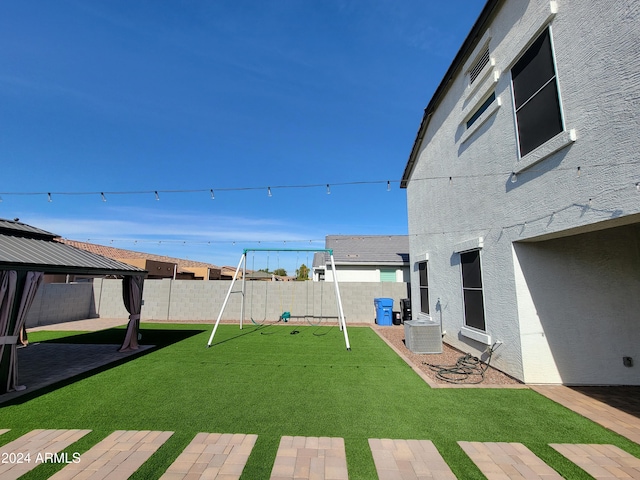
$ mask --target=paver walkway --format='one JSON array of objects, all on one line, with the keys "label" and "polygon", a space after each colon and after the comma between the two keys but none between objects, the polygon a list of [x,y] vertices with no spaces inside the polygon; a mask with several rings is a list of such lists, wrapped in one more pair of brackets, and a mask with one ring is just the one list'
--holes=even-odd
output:
[{"label": "paver walkway", "polygon": [[174,432],[150,431],[124,431],[120,430],[113,433],[86,452],[82,454],[81,459],[78,463],[71,463],[55,474],[50,479],[65,480],[77,478],[86,478],[110,480],[123,480],[131,476]]},{"label": "paver walkway", "polygon": [[640,418],[629,414],[608,405],[598,400],[565,386],[559,385],[532,385],[531,388],[537,392],[575,412],[623,436],[636,443],[640,443]]},{"label": "paver walkway", "polygon": [[369,443],[378,475],[379,480],[413,480],[417,479],[424,480],[457,480],[455,476],[432,442],[428,440],[403,440],[381,439],[369,439]]},{"label": "paver walkway", "polygon": [[527,480],[543,479],[547,480],[556,479],[561,480],[562,476],[546,464],[521,443],[485,442],[474,442],[458,441],[460,446],[489,480],[514,480],[518,479]]},{"label": "paver walkway", "polygon": [[[91,431],[89,430],[34,430],[0,448],[0,456],[14,454],[4,462],[0,462],[0,479],[16,479],[43,463],[68,463],[65,467],[50,478],[56,480],[76,479],[111,480],[126,479],[141,467],[174,432],[156,431],[116,431],[80,456],[61,452]],[[206,433],[198,433],[160,479],[175,480],[209,479],[226,480],[239,479],[257,439],[257,435]],[[348,475],[344,442],[343,438],[288,436],[281,439],[271,474],[271,480],[348,480]],[[379,480],[455,480],[455,476],[432,442],[428,440],[368,439]],[[521,443],[459,441],[458,444],[489,480],[553,480],[563,478]],[[632,479],[640,480],[640,459],[613,445],[587,444],[549,444],[557,451],[597,480]],[[9,431],[0,429],[0,435]]]},{"label": "paver walkway", "polygon": [[635,457],[615,446],[611,445],[558,444],[549,444],[557,451],[584,470],[597,480],[624,479],[640,479],[640,459]]},{"label": "paver walkway", "polygon": [[285,436],[281,439],[270,479],[275,480],[307,479],[312,480],[348,480],[346,455],[343,438],[289,436]]},{"label": "paver walkway", "polygon": [[53,461],[49,456],[58,453],[90,432],[90,430],[65,430],[37,429],[24,435],[0,448],[0,458],[4,458],[6,453],[6,462],[0,463],[0,478],[7,480],[16,479],[40,465],[48,461]]},{"label": "paver walkway", "polygon": [[178,480],[199,478],[232,480],[240,477],[257,439],[257,435],[206,433],[199,433],[178,457],[161,478],[161,480]]}]

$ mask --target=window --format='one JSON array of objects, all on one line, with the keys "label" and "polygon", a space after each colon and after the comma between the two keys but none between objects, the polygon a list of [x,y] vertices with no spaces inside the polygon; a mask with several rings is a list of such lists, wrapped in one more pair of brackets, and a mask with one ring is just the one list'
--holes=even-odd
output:
[{"label": "window", "polygon": [[488,98],[474,113],[471,117],[466,123],[467,129],[471,127],[476,121],[488,108],[496,99],[495,91]]},{"label": "window", "polygon": [[513,91],[515,107],[520,156],[524,156],[564,130],[559,98],[557,81],[549,29],[547,28],[535,41],[518,61],[511,70]]},{"label": "window", "polygon": [[427,261],[423,261],[418,263],[419,273],[420,299],[420,308],[422,313],[429,314],[429,295],[428,288]]},{"label": "window", "polygon": [[483,295],[480,255],[480,250],[473,250],[460,254],[462,271],[463,298],[464,306],[464,322],[466,326],[485,331],[485,321]]}]

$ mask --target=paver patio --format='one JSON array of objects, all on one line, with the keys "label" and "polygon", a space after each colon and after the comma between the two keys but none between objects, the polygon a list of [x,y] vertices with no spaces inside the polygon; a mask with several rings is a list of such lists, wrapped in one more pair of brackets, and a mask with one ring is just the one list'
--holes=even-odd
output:
[{"label": "paver patio", "polygon": [[[552,400],[597,423],[623,436],[636,443],[640,443],[640,418],[622,411],[568,387],[561,385],[532,385],[530,388]],[[615,391],[615,387],[612,387],[612,391]]]},{"label": "paver patio", "polygon": [[417,479],[424,480],[457,480],[455,476],[432,442],[427,440],[368,439],[369,444],[380,480],[413,480]]},{"label": "paver patio", "polygon": [[50,455],[58,453],[90,432],[92,430],[70,430],[38,429],[30,432],[7,444],[0,448],[0,458],[5,458],[5,453],[7,461],[0,463],[0,478],[7,480],[16,479],[40,465],[48,461],[52,461]]},{"label": "paver patio", "polygon": [[344,440],[340,438],[320,437],[285,436],[281,439],[270,479],[277,480],[307,479],[312,480],[347,480],[348,478]]},{"label": "paver patio", "polygon": [[458,441],[459,445],[489,480],[531,480],[542,479],[547,480],[556,479],[561,480],[562,478],[558,473],[546,464],[525,446],[519,443],[491,442],[474,442]]},{"label": "paver patio", "polygon": [[239,478],[256,441],[258,435],[206,433],[199,433],[178,457],[161,478],[161,480],[179,480],[195,478],[220,479],[230,480]]},{"label": "paver patio", "polygon": [[129,478],[174,432],[150,431],[124,431],[120,430],[113,433],[86,452],[82,454],[81,459],[78,463],[70,463],[50,478],[57,480],[82,479],[86,478],[112,480],[120,480]]},{"label": "paver patio", "polygon": [[613,445],[558,444],[549,444],[557,451],[584,470],[597,480],[624,479],[640,479],[640,459],[635,457]]}]

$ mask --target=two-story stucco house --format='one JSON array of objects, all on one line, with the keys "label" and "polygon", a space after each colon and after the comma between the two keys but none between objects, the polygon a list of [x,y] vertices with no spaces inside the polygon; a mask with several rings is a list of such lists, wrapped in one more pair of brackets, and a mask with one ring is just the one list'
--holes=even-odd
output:
[{"label": "two-story stucco house", "polygon": [[640,147],[640,2],[633,0],[606,2],[594,0],[489,0],[428,104],[404,172],[402,186],[407,189],[413,311],[441,323],[445,341],[477,356],[495,344],[492,365],[527,383],[603,384],[640,384]]}]

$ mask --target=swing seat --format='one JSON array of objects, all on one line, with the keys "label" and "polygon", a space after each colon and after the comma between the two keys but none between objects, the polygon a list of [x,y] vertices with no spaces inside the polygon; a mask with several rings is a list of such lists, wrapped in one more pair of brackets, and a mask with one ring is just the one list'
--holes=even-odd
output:
[{"label": "swing seat", "polygon": [[282,313],[280,317],[280,320],[282,320],[286,323],[291,317],[291,315],[289,311],[286,311]]}]

